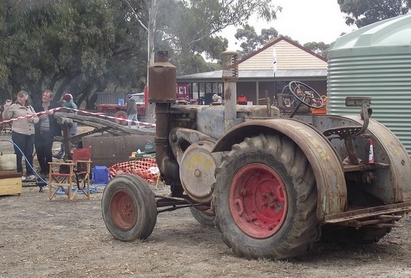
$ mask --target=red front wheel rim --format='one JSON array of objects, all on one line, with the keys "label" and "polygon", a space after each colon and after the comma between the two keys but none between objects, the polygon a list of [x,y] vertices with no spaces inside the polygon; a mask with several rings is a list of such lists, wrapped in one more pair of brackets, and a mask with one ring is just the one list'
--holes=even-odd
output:
[{"label": "red front wheel rim", "polygon": [[242,231],[248,235],[255,238],[266,238],[275,234],[281,227],[284,223],[287,211],[287,198],[285,185],[277,173],[271,168],[263,164],[256,163],[245,166],[235,175],[230,189],[229,204],[231,214],[235,222]]},{"label": "red front wheel rim", "polygon": [[122,124],[126,122],[127,118],[122,115],[118,115],[117,118],[117,122],[120,124]]},{"label": "red front wheel rim", "polygon": [[130,230],[135,224],[137,220],[138,213],[137,209],[136,204],[129,194],[122,192],[118,192],[114,194],[110,203],[110,216],[112,221],[115,226],[121,230],[126,231]]}]

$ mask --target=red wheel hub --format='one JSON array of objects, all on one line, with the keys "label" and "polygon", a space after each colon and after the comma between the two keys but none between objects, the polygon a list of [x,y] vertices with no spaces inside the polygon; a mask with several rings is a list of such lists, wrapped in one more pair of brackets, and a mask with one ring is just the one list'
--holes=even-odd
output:
[{"label": "red wheel hub", "polygon": [[111,200],[110,205],[110,216],[115,226],[124,231],[130,230],[135,224],[137,220],[138,213],[136,204],[129,194],[125,192],[121,191],[114,194]]},{"label": "red wheel hub", "polygon": [[117,119],[116,118],[117,123],[122,124],[126,123],[127,118],[123,115],[121,114],[116,117]]},{"label": "red wheel hub", "polygon": [[271,236],[277,232],[284,222],[287,211],[287,199],[285,186],[282,180],[272,168],[262,164],[251,164],[242,168],[235,176],[232,183],[230,191],[229,200],[230,210],[234,220],[241,230],[250,236],[257,238],[266,238]]}]

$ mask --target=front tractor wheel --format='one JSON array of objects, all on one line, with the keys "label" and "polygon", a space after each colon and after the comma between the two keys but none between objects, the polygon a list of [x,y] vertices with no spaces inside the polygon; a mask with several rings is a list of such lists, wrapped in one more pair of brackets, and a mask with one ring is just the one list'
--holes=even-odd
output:
[{"label": "front tractor wheel", "polygon": [[138,176],[128,174],[124,174],[116,177],[109,182],[103,193],[101,204],[103,219],[107,228],[114,238],[123,241],[133,241],[137,239],[146,239],[152,232],[156,223],[157,215],[157,208],[154,194],[147,183]]},{"label": "front tractor wheel", "polygon": [[237,255],[249,258],[272,258],[277,259],[294,257],[308,251],[312,244],[319,236],[319,222],[316,216],[317,198],[317,191],[313,171],[301,149],[287,137],[278,135],[262,135],[247,139],[241,143],[234,146],[217,170],[215,193],[214,197],[216,218],[215,222],[222,235],[224,241]]}]

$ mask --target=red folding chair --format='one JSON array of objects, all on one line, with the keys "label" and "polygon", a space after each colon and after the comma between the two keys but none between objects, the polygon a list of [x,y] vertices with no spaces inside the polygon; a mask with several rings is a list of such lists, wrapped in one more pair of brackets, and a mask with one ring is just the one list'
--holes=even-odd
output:
[{"label": "red folding chair", "polygon": [[[79,190],[82,191],[90,200],[90,187],[91,165],[92,164],[91,157],[91,147],[86,148],[73,149],[72,160],[68,160],[63,162],[50,162],[49,181],[49,199],[51,200],[57,193],[60,188],[68,197],[69,201],[73,200]],[[58,171],[53,171],[53,169],[58,169]]]}]

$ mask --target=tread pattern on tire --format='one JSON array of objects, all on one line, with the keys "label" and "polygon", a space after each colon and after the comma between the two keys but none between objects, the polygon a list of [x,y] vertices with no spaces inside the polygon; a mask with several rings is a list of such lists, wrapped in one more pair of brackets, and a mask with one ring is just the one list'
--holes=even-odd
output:
[{"label": "tread pattern on tire", "polygon": [[[294,257],[304,253],[309,250],[313,242],[318,239],[320,232],[320,224],[316,216],[317,200],[317,190],[313,171],[301,149],[287,137],[279,135],[261,135],[251,138],[247,138],[242,142],[233,146],[231,151],[223,157],[223,162],[216,170],[216,181],[214,193],[214,202],[216,206],[216,216],[215,225],[222,234],[223,241],[232,249],[234,253],[240,256],[253,259],[260,258],[272,258],[277,259]],[[270,156],[267,161],[275,160],[280,162],[284,167],[287,178],[290,183],[285,185],[291,194],[287,197],[291,213],[287,213],[286,221],[277,233],[267,239],[255,239],[242,232],[234,222],[229,211],[228,200],[222,200],[224,197],[228,199],[228,193],[232,178],[236,174],[228,172],[236,171],[238,167],[238,159],[243,161],[239,164],[252,163],[258,156]],[[231,179],[226,177],[230,175]]]},{"label": "tread pattern on tire", "polygon": [[211,216],[207,215],[200,210],[196,209],[197,208],[190,207],[190,211],[194,218],[202,225],[208,227],[215,227],[214,221],[215,217],[216,216]]}]

